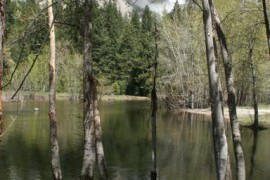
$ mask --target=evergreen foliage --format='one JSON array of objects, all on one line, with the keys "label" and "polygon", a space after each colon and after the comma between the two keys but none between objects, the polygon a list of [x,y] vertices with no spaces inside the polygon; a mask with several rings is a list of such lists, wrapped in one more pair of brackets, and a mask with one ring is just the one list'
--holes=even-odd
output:
[{"label": "evergreen foliage", "polygon": [[[158,90],[161,95],[166,95],[165,99],[171,99],[177,106],[182,105],[186,106],[192,91],[194,95],[198,107],[207,106],[207,70],[205,66],[203,29],[201,19],[202,15],[198,6],[192,3],[181,6],[177,0],[172,11],[164,15],[161,19],[155,18],[147,5],[143,11],[133,10],[129,16],[122,16],[114,0],[107,1],[101,6],[96,1],[92,1],[93,25],[93,55],[95,74],[98,79],[103,94],[120,94],[148,96],[151,85],[150,77],[152,62],[154,55],[154,42],[153,27],[154,21],[159,21],[160,31],[159,48],[160,46]],[[264,83],[269,81],[269,66],[266,62],[266,47],[263,22],[263,16],[259,10],[261,4],[248,1],[229,1],[219,1],[215,2],[220,18],[224,17],[222,24],[227,36],[233,63],[238,103],[245,105],[251,103],[251,76],[248,59],[248,46],[252,40],[248,35],[255,34],[254,57],[259,75],[258,82],[259,102],[269,102],[269,83]],[[33,58],[39,50],[47,34],[47,20],[46,11],[41,12],[43,7],[35,0],[9,1],[7,8],[7,31],[5,49],[6,58],[4,64],[4,85],[8,81],[18,62],[19,64],[11,84],[5,90],[15,91],[33,61]],[[83,48],[82,32],[83,16],[80,1],[62,1],[54,5],[55,13],[57,52],[57,92],[79,93],[81,88],[81,59]],[[23,87],[24,91],[39,91],[46,92],[48,88],[48,77],[46,64],[48,57],[48,41],[45,41],[45,45],[30,76]]]}]

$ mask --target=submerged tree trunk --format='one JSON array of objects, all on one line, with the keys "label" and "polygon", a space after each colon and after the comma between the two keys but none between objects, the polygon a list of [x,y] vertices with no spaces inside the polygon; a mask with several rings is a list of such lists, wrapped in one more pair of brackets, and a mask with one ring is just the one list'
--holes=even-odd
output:
[{"label": "submerged tree trunk", "polygon": [[220,97],[220,93],[218,87],[218,83],[219,79],[216,67],[216,61],[214,49],[213,37],[212,30],[213,30],[211,12],[208,0],[203,0],[203,17],[205,36],[206,51],[208,71],[210,91],[210,98],[211,104],[212,118],[214,149],[216,165],[217,178],[220,180],[231,179],[231,171],[229,158],[227,140],[226,136],[225,131],[224,119],[222,111],[222,103]]},{"label": "submerged tree trunk", "polygon": [[266,30],[267,39],[268,47],[269,59],[270,57],[270,32],[269,21],[267,11],[266,1],[264,0],[262,0],[263,8],[264,18]]},{"label": "submerged tree trunk", "polygon": [[3,130],[3,113],[2,100],[2,96],[3,78],[3,72],[4,54],[4,43],[5,21],[5,5],[6,1],[5,0],[1,0],[0,5],[0,135],[2,134]]},{"label": "submerged tree trunk", "polygon": [[233,80],[232,69],[232,61],[229,55],[225,35],[221,27],[219,18],[211,2],[211,6],[212,15],[215,25],[220,44],[222,56],[225,72],[226,84],[227,88],[228,100],[228,105],[229,111],[230,121],[232,132],[233,139],[234,151],[236,162],[236,175],[238,180],[244,180],[246,179],[245,166],[244,155],[241,143],[241,136],[239,124],[237,116],[236,103],[236,98],[234,90]]},{"label": "submerged tree trunk", "polygon": [[83,5],[85,10],[84,33],[84,54],[83,67],[84,71],[83,82],[83,96],[84,110],[83,114],[84,122],[84,152],[82,168],[81,173],[81,179],[94,179],[94,166],[97,159],[100,175],[100,179],[104,180],[108,179],[104,155],[104,151],[102,142],[100,118],[99,113],[98,107],[97,90],[96,91],[97,82],[95,79],[93,71],[92,48],[92,18],[91,14],[92,6],[92,0],[85,0]]},{"label": "submerged tree trunk", "polygon": [[50,75],[49,82],[49,108],[50,128],[50,133],[51,153],[51,162],[53,173],[53,175],[54,179],[59,180],[57,179],[62,179],[62,175],[61,171],[59,153],[59,149],[57,131],[56,109],[56,97],[55,86],[56,88],[55,81],[55,43],[54,20],[52,6],[52,0],[48,0],[48,16],[49,20],[50,40],[50,55],[49,70],[50,72],[49,77]]},{"label": "submerged tree trunk", "polygon": [[151,180],[156,180],[157,178],[157,160],[156,156],[157,152],[156,147],[157,142],[156,141],[156,122],[157,106],[157,102],[156,83],[156,74],[157,66],[158,60],[157,62],[158,56],[158,46],[157,42],[158,34],[157,26],[155,23],[155,55],[153,63],[153,75],[152,73],[153,79],[153,85],[151,93],[151,104],[152,102],[151,108],[152,106],[151,112],[152,138],[152,165],[151,176]]},{"label": "submerged tree trunk", "polygon": [[93,179],[94,173],[94,167],[96,159],[96,149],[95,134],[94,123],[93,118],[94,120],[94,114],[93,110],[94,106],[93,98],[95,82],[93,75],[92,54],[92,43],[91,38],[92,29],[91,8],[91,4],[90,0],[85,0],[84,5],[85,12],[84,33],[84,59],[83,66],[84,70],[83,83],[83,92],[84,110],[83,114],[84,118],[84,133],[85,137],[84,141],[85,141],[84,149],[83,164],[81,172],[81,179]]},{"label": "submerged tree trunk", "polygon": [[95,83],[94,90],[94,109],[93,107],[94,113],[94,125],[95,129],[96,147],[96,157],[98,164],[99,172],[102,180],[108,179],[108,177],[105,160],[104,151],[102,140],[102,139],[101,121],[98,106],[97,89]]}]

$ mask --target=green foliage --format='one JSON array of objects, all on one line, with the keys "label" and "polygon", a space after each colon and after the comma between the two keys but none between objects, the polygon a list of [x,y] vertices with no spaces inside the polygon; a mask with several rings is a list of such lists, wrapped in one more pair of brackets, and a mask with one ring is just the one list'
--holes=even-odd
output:
[{"label": "green foliage", "polygon": [[120,90],[120,86],[118,82],[116,82],[118,81],[114,82],[113,87],[115,96],[116,95],[120,95],[121,91]]}]

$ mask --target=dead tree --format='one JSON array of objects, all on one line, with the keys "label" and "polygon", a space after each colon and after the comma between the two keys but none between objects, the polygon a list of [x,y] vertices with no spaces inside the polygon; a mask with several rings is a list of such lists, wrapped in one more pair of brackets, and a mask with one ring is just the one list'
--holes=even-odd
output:
[{"label": "dead tree", "polygon": [[215,54],[213,38],[213,34],[212,29],[213,31],[211,12],[210,6],[208,0],[203,0],[203,17],[205,37],[206,50],[207,62],[209,81],[210,93],[210,97],[212,117],[212,128],[214,145],[214,149],[216,166],[217,178],[220,180],[231,179],[231,171],[228,150],[227,139],[226,137],[224,121],[221,97],[218,85],[219,83],[219,79],[217,71],[216,59]]},{"label": "dead tree", "polygon": [[49,21],[50,41],[50,52],[49,73],[49,109],[50,129],[50,133],[51,153],[51,163],[53,172],[53,176],[55,180],[63,179],[62,178],[62,174],[60,164],[59,151],[59,147],[57,131],[56,107],[56,94],[55,87],[56,89],[55,74],[55,62],[56,56],[55,45],[55,41],[54,20],[52,5],[52,0],[47,0],[48,6],[48,15]]},{"label": "dead tree", "polygon": [[223,62],[225,73],[226,84],[227,88],[228,100],[227,102],[229,110],[230,121],[232,132],[233,141],[235,158],[236,160],[236,175],[238,180],[245,180],[246,178],[245,167],[244,155],[241,143],[241,136],[239,124],[237,116],[236,103],[236,97],[234,89],[233,77],[232,70],[232,62],[228,49],[225,35],[221,26],[220,20],[214,7],[211,1],[212,0],[210,0],[210,4],[211,8],[212,16],[219,41]]},{"label": "dead tree", "polygon": [[82,168],[81,173],[81,179],[94,179],[94,167],[97,159],[100,175],[100,179],[107,180],[108,178],[105,161],[104,154],[103,146],[102,142],[100,118],[98,109],[97,88],[97,81],[94,76],[93,68],[92,49],[92,5],[92,0],[85,0],[82,5],[84,9],[84,51],[83,68],[84,72],[83,79],[83,101],[84,109],[83,107],[84,131],[84,152]]}]

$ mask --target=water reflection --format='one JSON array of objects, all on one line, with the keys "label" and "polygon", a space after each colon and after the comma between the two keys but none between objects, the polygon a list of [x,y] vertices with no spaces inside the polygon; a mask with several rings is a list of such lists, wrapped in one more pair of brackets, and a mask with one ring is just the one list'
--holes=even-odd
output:
[{"label": "water reflection", "polygon": [[249,176],[251,180],[252,179],[254,178],[253,174],[254,176],[255,161],[255,157],[257,149],[258,139],[258,131],[254,130],[253,133],[253,143],[251,153],[251,158],[250,162],[251,164]]},{"label": "water reflection", "polygon": [[[194,115],[186,113],[159,111],[157,122],[157,137],[158,179],[163,180],[175,180],[179,179],[192,180],[207,180],[216,179],[212,143],[211,123],[207,117],[200,115]],[[100,107],[102,122],[103,136],[106,160],[110,177],[113,180],[144,180],[149,179],[149,175],[151,164],[151,131],[149,115],[149,102],[122,102],[103,102]],[[0,143],[0,179],[45,180],[52,179],[50,163],[48,106],[47,103],[37,102],[33,102],[26,105],[14,125]],[[63,178],[69,180],[79,179],[81,165],[83,141],[83,128],[81,116],[81,104],[76,102],[58,102],[57,104],[59,127],[59,132],[61,163],[63,170]],[[247,174],[252,171],[248,179],[269,179],[270,175],[270,167],[269,162],[270,158],[270,143],[269,139],[270,135],[270,130],[259,132],[256,142],[257,146],[256,153],[253,153],[254,138],[251,130],[242,129],[243,146],[247,168]],[[12,104],[5,104],[5,126],[9,121],[9,115],[16,115],[16,105]],[[39,113],[34,113],[33,107],[39,107]],[[233,151],[230,151],[232,164],[234,162]],[[253,163],[250,161],[253,154]]]}]

